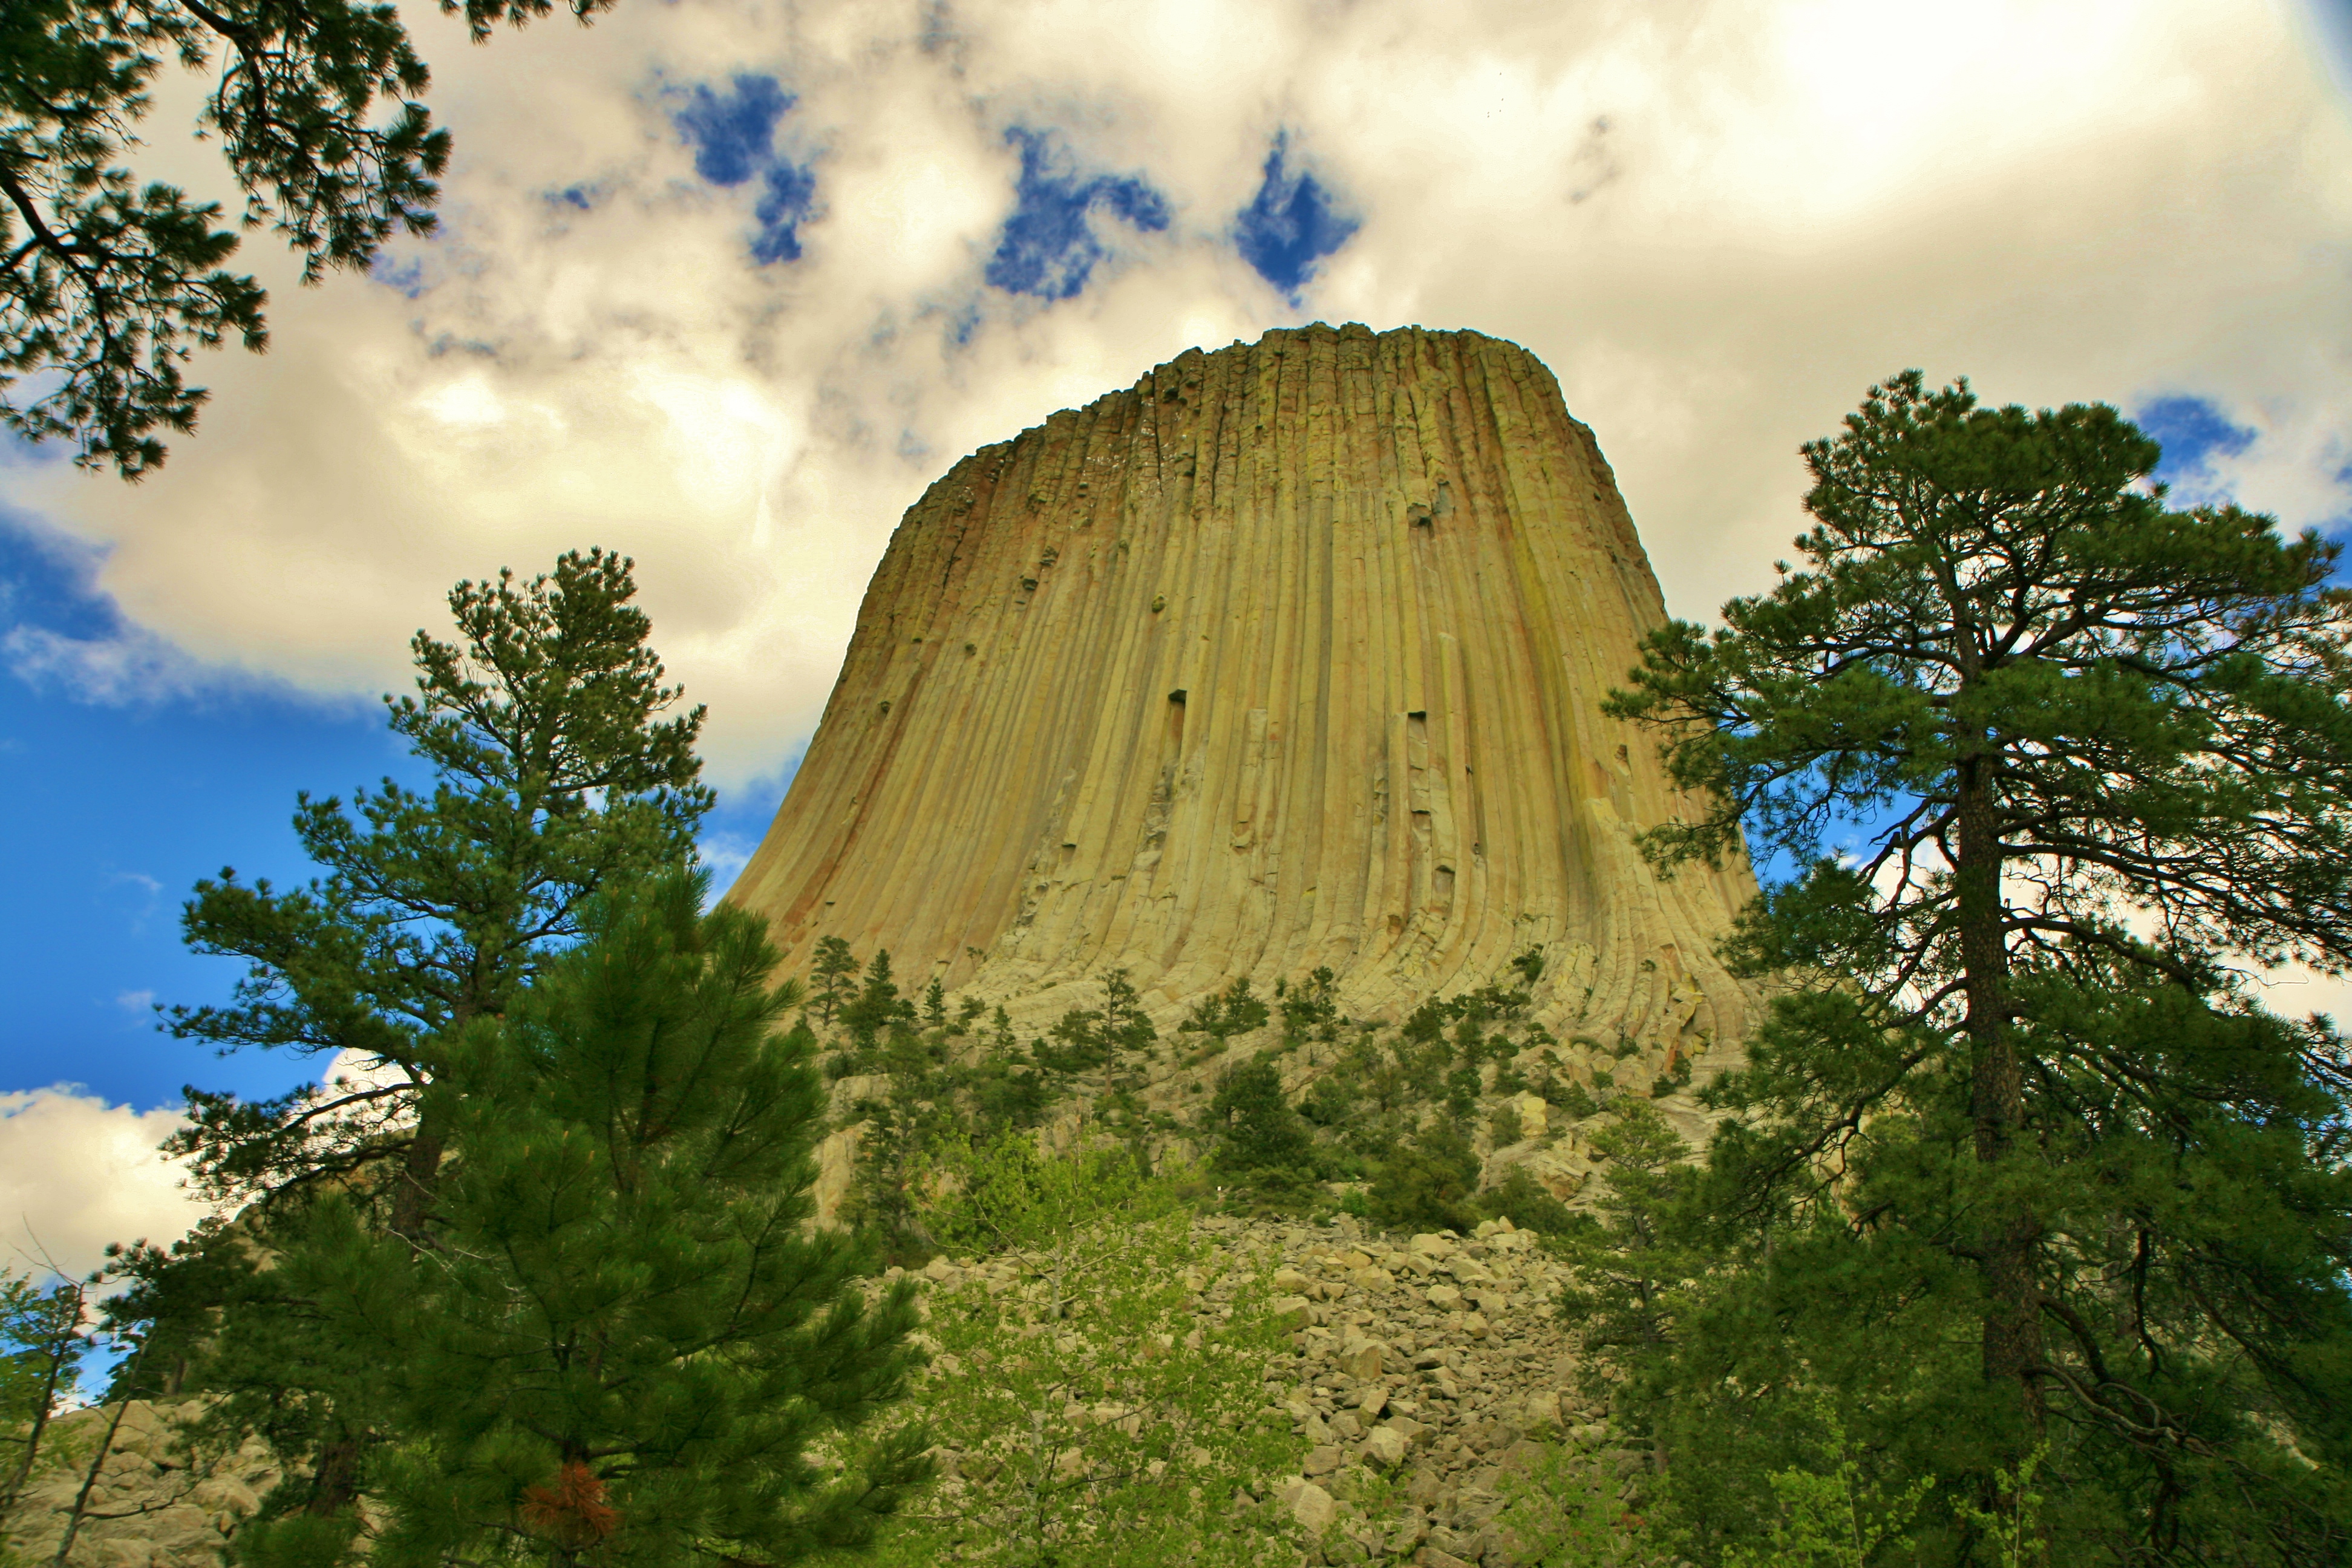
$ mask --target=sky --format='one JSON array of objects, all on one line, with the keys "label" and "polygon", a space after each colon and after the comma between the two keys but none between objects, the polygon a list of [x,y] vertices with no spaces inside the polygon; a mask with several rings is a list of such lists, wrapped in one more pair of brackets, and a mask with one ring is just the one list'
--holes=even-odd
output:
[{"label": "sky", "polygon": [[[1800,524],[1801,442],[1831,431],[1873,381],[1911,365],[2005,403],[2114,402],[2162,439],[2177,496],[2239,500],[2296,528],[2352,528],[2352,7],[2346,0],[2074,0],[1926,7],[1875,0],[816,1],[623,0],[591,28],[548,21],[475,48],[432,5],[404,5],[457,146],[436,236],[399,240],[373,270],[304,289],[262,234],[238,258],[271,288],[272,351],[202,357],[213,403],[163,470],[136,487],[72,468],[55,449],[0,449],[0,807],[13,824],[0,927],[0,1239],[86,1268],[108,1239],[173,1235],[197,1210],[152,1152],[185,1083],[270,1093],[319,1064],[215,1059],[155,1032],[153,1006],[220,1000],[237,969],[180,947],[177,909],[200,876],[306,874],[287,823],[296,796],[412,774],[381,724],[380,694],[405,687],[408,635],[441,627],[449,584],[596,543],[633,555],[660,653],[709,714],[706,765],[722,797],[703,845],[723,879],[759,840],[831,686],[866,579],[898,517],[952,461],[1173,358],[1307,321],[1478,329],[1531,348],[1609,454],[1675,613],[1703,619],[1727,595],[1762,587]],[[203,81],[172,76],[158,94],[140,174],[226,196],[215,151],[187,137]]]}]

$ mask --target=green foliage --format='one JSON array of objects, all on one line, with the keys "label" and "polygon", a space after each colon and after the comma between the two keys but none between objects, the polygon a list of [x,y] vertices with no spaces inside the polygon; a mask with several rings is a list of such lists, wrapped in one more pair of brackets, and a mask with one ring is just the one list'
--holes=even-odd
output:
[{"label": "green foliage", "polygon": [[[1615,1266],[1586,1254],[1622,1413],[1675,1458],[1668,1502],[1702,1563],[1789,1545],[1798,1494],[1773,1482],[1826,1397],[1879,1496],[1901,1500],[1932,1475],[1984,1510],[2038,1453],[2051,1480],[2034,1528],[2059,1561],[2322,1563],[2352,1552],[2352,1203],[2346,1046],[2324,1020],[2290,1024],[2256,1005],[2247,972],[2292,958],[2336,973],[2352,963],[2352,710],[2346,702],[2347,595],[2329,585],[2337,548],[2229,507],[2174,511],[2145,483],[2158,448],[2108,407],[1981,409],[1964,384],[1931,394],[1915,373],[1878,387],[1836,440],[1811,443],[1806,569],[1724,609],[1724,628],[1663,627],[1612,711],[1664,725],[1670,773],[1716,805],[1648,838],[1662,861],[1712,858],[1747,836],[1801,867],[1746,917],[1730,951],[1743,970],[1783,985],[1742,1069],[1706,1092],[1726,1111],[1703,1177],[1613,1165]],[[2004,1550],[1979,1518],[1923,1510],[1879,1554],[1925,1563],[1993,1562]],[[1851,859],[1822,852],[1831,833],[1860,837]]]},{"label": "green foliage", "polygon": [[[0,395],[28,377],[43,391],[28,404],[0,396],[0,423],[32,442],[59,437],[76,445],[76,461],[136,479],[166,458],[157,430],[190,431],[207,394],[183,378],[191,352],[236,336],[256,353],[267,344],[264,289],[222,267],[240,243],[216,203],[194,203],[177,186],[137,178],[130,159],[165,61],[219,73],[198,120],[197,134],[215,140],[245,199],[244,225],[271,227],[301,258],[305,284],[337,268],[364,272],[395,233],[427,234],[451,144],[419,101],[430,80],[395,8],[352,0],[223,0],[205,5],[122,0],[12,0],[0,13]],[[478,42],[503,16],[518,26],[551,9],[546,0],[453,0]],[[571,0],[583,22],[610,0]]]},{"label": "green foliage", "polygon": [[1690,1057],[1685,1056],[1677,1058],[1673,1068],[1666,1072],[1659,1074],[1654,1080],[1651,1089],[1651,1098],[1663,1098],[1687,1087],[1692,1078],[1692,1065]]},{"label": "green foliage", "polygon": [[1296,1198],[1313,1178],[1314,1150],[1306,1123],[1288,1102],[1278,1070],[1271,1058],[1261,1055],[1225,1072],[1207,1111],[1207,1127],[1215,1134],[1214,1166],[1235,1184],[1275,1198]]},{"label": "green foliage", "polygon": [[1541,1458],[1527,1468],[1504,1470],[1497,1486],[1507,1508],[1500,1520],[1517,1542],[1515,1559],[1528,1568],[1655,1568],[1672,1560],[1620,1500],[1620,1489],[1606,1456],[1579,1456],[1559,1445],[1546,1445]]},{"label": "green foliage", "polygon": [[1346,1124],[1361,1098],[1361,1088],[1344,1074],[1331,1073],[1317,1079],[1298,1106],[1300,1115],[1318,1128],[1338,1128]]},{"label": "green foliage", "polygon": [[840,1011],[840,1018],[856,1051],[871,1051],[886,1031],[898,1025],[912,1026],[918,1020],[915,1006],[898,993],[888,950],[878,950],[864,965],[864,983]]},{"label": "green foliage", "polygon": [[1454,1121],[1441,1116],[1433,1120],[1408,1141],[1401,1141],[1379,1161],[1367,1197],[1371,1218],[1385,1228],[1417,1231],[1453,1230],[1465,1235],[1475,1227],[1477,1216],[1473,1206],[1481,1164],[1467,1137]]},{"label": "green foliage", "polygon": [[1276,982],[1276,994],[1285,1041],[1329,1040],[1339,1023],[1334,972],[1322,965],[1297,983]]},{"label": "green foliage", "polygon": [[1496,1184],[1478,1194],[1476,1206],[1487,1218],[1508,1218],[1517,1228],[1530,1230],[1548,1237],[1565,1237],[1576,1228],[1579,1215],[1527,1173],[1525,1167],[1514,1167]]},{"label": "green foliage", "polygon": [[852,986],[864,966],[855,958],[846,940],[837,935],[821,936],[815,946],[812,974],[815,991],[815,1005],[823,1021],[830,1026],[846,1001],[856,994]]},{"label": "green foliage", "polygon": [[1104,1067],[1108,1054],[1100,1037],[1102,1016],[1099,1010],[1069,1008],[1049,1030],[1047,1037],[1034,1043],[1033,1057],[1044,1070],[1064,1077]]},{"label": "green foliage", "polygon": [[0,1271],[0,1534],[16,1521],[26,1486],[55,1456],[49,1424],[76,1389],[81,1363],[92,1347],[92,1335],[85,1321],[89,1292],[85,1284],[61,1280],[47,1285],[12,1268]]},{"label": "green foliage", "polygon": [[1957,1500],[1956,1510],[1963,1523],[1974,1530],[1991,1548],[1991,1568],[2039,1568],[2049,1562],[2049,1541],[2042,1527],[2042,1510],[2048,1498],[2035,1488],[2035,1476],[2046,1457],[2046,1449],[2038,1446],[2015,1471],[1997,1467],[1989,1489],[1996,1505],[1988,1509],[1966,1499]]},{"label": "green foliage", "polygon": [[1158,1037],[1125,970],[1120,969],[1105,977],[1106,999],[1101,1009],[1069,1009],[1050,1031],[1051,1046],[1041,1043],[1035,1058],[1047,1070],[1066,1075],[1097,1069],[1113,1069],[1127,1059],[1150,1048]]},{"label": "green foliage", "polygon": [[[1689,1232],[1688,1207],[1698,1173],[1685,1162],[1689,1152],[1658,1111],[1646,1101],[1628,1099],[1615,1102],[1613,1120],[1589,1133],[1594,1157],[1606,1161],[1607,1177],[1590,1211],[1577,1215],[1553,1244],[1577,1282],[1559,1300],[1560,1314],[1574,1326],[1583,1350],[1605,1384],[1616,1385],[1629,1368],[1637,1375],[1654,1369],[1655,1353],[1673,1345],[1680,1301],[1676,1291],[1709,1267],[1709,1251]],[[1655,1442],[1658,1435],[1639,1426],[1645,1405],[1634,1398],[1634,1435]],[[1633,1394],[1646,1396],[1647,1384],[1638,1384]]]},{"label": "green foliage", "polygon": [[1157,1034],[1125,969],[1111,972],[1105,979],[1106,999],[1102,1013],[1101,1036],[1110,1062],[1115,1064],[1129,1057],[1147,1050],[1156,1043]]},{"label": "green foliage", "polygon": [[1264,1027],[1271,1016],[1265,1002],[1254,994],[1248,976],[1237,976],[1222,991],[1213,993],[1196,1004],[1180,1028],[1180,1032],[1207,1034],[1221,1041]]},{"label": "green foliage", "polygon": [[693,750],[703,710],[661,721],[678,697],[651,648],[627,559],[596,552],[563,555],[548,576],[459,584],[448,596],[461,641],[414,637],[418,696],[387,700],[390,726],[436,775],[430,795],[390,783],[344,802],[301,795],[293,826],[304,850],[326,873],[299,890],[239,882],[232,870],[198,884],[182,921],[190,947],[247,963],[230,1005],[172,1009],[170,1032],[224,1051],[261,1048],[314,1057],[346,1052],[363,1076],[261,1103],[191,1089],[191,1124],[168,1143],[215,1195],[238,1200],[403,1151],[421,1194],[446,1146],[446,1131],[419,1110],[421,1091],[448,1065],[456,1037],[474,1018],[499,1016],[555,952],[582,935],[582,913],[602,890],[689,858],[695,826],[712,801]]},{"label": "green foliage", "polygon": [[952,1561],[1010,1564],[1258,1564],[1283,1549],[1286,1522],[1241,1490],[1296,1469],[1303,1447],[1283,1420],[1266,1416],[1261,1378],[1269,1359],[1287,1350],[1261,1279],[1241,1281],[1226,1312],[1208,1304],[1217,1278],[1238,1264],[1195,1241],[1169,1183],[1152,1181],[1120,1150],[1041,1153],[1029,1137],[944,1148],[942,1167],[956,1178],[930,1222],[959,1247],[996,1251],[997,1279],[977,1274],[929,1292],[927,1331],[937,1348],[919,1395],[945,1473],[929,1492],[914,1497],[868,1561],[908,1565]]},{"label": "green foliage", "polygon": [[1541,1091],[1548,1103],[1566,1112],[1572,1120],[1582,1121],[1599,1113],[1600,1107],[1587,1089],[1573,1079],[1561,1076],[1551,1080]]},{"label": "green foliage", "polygon": [[[824,1106],[806,1036],[780,1032],[800,993],[765,986],[778,958],[757,918],[726,905],[700,915],[707,879],[676,873],[594,910],[581,945],[553,963],[502,1019],[476,1019],[464,1055],[433,1086],[461,1152],[436,1189],[419,1248],[372,1224],[346,1194],[323,1194],[278,1234],[282,1300],[310,1314],[320,1341],[373,1370],[375,1439],[364,1458],[373,1564],[531,1560],[624,1563],[776,1563],[864,1539],[920,1468],[912,1430],[840,1471],[810,1461],[899,1395],[914,1310],[903,1286],[866,1301],[860,1249],[837,1231],[804,1232]],[[252,1563],[355,1561],[296,1510],[305,1489],[297,1483],[238,1538],[240,1556]]]},{"label": "green foliage", "polygon": [[1766,1542],[1755,1547],[1733,1547],[1721,1559],[1727,1568],[1862,1568],[1899,1552],[1905,1533],[1922,1510],[1936,1484],[1933,1476],[1922,1476],[1890,1496],[1866,1478],[1830,1404],[1825,1398],[1816,1403],[1828,1468],[1820,1471],[1790,1466],[1766,1477],[1777,1510]]}]

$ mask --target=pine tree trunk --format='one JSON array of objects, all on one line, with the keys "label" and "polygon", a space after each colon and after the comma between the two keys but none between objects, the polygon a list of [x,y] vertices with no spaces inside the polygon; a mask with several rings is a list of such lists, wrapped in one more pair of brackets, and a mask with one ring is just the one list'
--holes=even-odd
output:
[{"label": "pine tree trunk", "polygon": [[[425,1216],[437,1187],[441,1164],[447,1149],[446,1115],[437,1097],[428,1091],[419,1095],[416,1131],[404,1159],[400,1183],[394,1194],[388,1228],[420,1251],[428,1244],[424,1233]],[[441,1036],[446,1048],[455,1048],[470,1020],[488,1009],[476,994],[461,997]],[[485,984],[478,967],[474,986],[478,993]]]},{"label": "pine tree trunk", "polygon": [[[1967,1014],[1964,1026],[1971,1046],[1971,1110],[1977,1159],[1987,1167],[2006,1163],[2023,1118],[2022,1072],[2008,1018],[2000,844],[1987,773],[1990,762],[1980,756],[1961,763],[1958,787],[1959,857],[1956,876]],[[2005,1205],[1988,1215],[1979,1234],[1978,1260],[1990,1302],[1982,1326],[1981,1369],[1986,1381],[2016,1383],[2023,1413],[2033,1430],[2041,1429],[2043,1412],[2036,1372],[2042,1353],[2034,1256],[2039,1224],[2031,1211]]]},{"label": "pine tree trunk", "polygon": [[358,1500],[361,1447],[359,1438],[345,1433],[320,1445],[312,1472],[310,1494],[302,1511],[309,1517],[335,1517],[354,1504]]},{"label": "pine tree trunk", "polygon": [[0,1526],[12,1522],[17,1504],[38,1460],[39,1453],[79,1333],[83,1291],[76,1287],[72,1298],[73,1307],[62,1328],[42,1348],[45,1358],[42,1390],[23,1438],[23,1458],[0,1493]]},{"label": "pine tree trunk", "polygon": [[432,1094],[422,1096],[416,1130],[404,1156],[388,1224],[391,1230],[417,1249],[425,1247],[425,1218],[437,1184],[441,1161],[446,1152],[446,1137],[444,1116]]}]

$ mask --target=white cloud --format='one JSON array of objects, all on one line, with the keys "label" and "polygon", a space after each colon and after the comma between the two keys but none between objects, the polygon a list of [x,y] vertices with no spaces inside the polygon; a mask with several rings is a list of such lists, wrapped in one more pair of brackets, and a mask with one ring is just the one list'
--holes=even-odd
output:
[{"label": "white cloud", "polygon": [[2343,523],[2352,517],[2352,383],[2337,379],[2330,395],[2268,396],[2245,406],[2244,416],[2256,437],[2239,452],[2210,454],[2207,462],[2216,491],[2252,510],[2273,513],[2288,530]]},{"label": "white cloud", "polygon": [[16,676],[38,689],[59,689],[80,700],[110,706],[194,696],[214,683],[215,676],[164,637],[144,627],[128,626],[110,635],[82,639],[34,625],[18,624],[0,632],[0,658]]},{"label": "white cloud", "polygon": [[2319,974],[2302,965],[2294,965],[2251,977],[2249,992],[2265,1009],[2289,1018],[2303,1019],[2317,1014],[2327,1018],[2340,1030],[2352,1029],[2352,976],[2330,976]]},{"label": "white cloud", "polygon": [[738,836],[725,833],[706,833],[698,840],[697,850],[698,861],[711,873],[714,894],[722,893],[748,862],[757,845]]},{"label": "white cloud", "polygon": [[161,1142],[184,1123],[176,1110],[113,1105],[67,1084],[0,1095],[0,1245],[11,1249],[6,1259],[20,1269],[46,1259],[66,1275],[79,1277],[100,1265],[107,1244],[142,1239],[163,1244],[182,1237],[209,1210],[179,1184],[181,1173],[159,1154]]},{"label": "white cloud", "polygon": [[[475,50],[445,17],[412,7],[457,146],[440,240],[403,246],[423,293],[351,278],[300,291],[274,270],[274,352],[204,362],[216,401],[163,471],[135,489],[43,464],[13,471],[11,491],[64,530],[108,547],[100,581],[157,643],[11,642],[12,661],[100,693],[188,679],[175,658],[267,673],[328,693],[404,684],[406,640],[453,580],[598,542],[635,553],[664,658],[711,712],[713,773],[732,784],[772,771],[814,722],[870,571],[899,512],[959,455],[1135,377],[1156,362],[1300,317],[1476,328],[1521,341],[1547,360],[1612,459],[1675,609],[1694,616],[1762,581],[1797,524],[1798,443],[1831,429],[1871,380],[1907,365],[1971,377],[1997,401],[2202,395],[2264,430],[2225,477],[2291,523],[2340,516],[2352,315],[2352,122],[2294,12],[2266,0],[2020,0],[1940,10],[1832,0],[1723,6],[1689,0],[1156,4],[714,0],[625,5],[588,30],[546,25]],[[1053,128],[1086,168],[1146,175],[1171,202],[1171,228],[1124,245],[1079,297],[1048,305],[985,289],[980,278],[1014,193],[1011,123]],[[667,117],[682,87],[768,70],[800,98],[780,133],[816,163],[818,206],[798,262],[760,269],[747,258],[757,183],[723,190],[700,180]],[[1228,232],[1280,130],[1363,220],[1295,310],[1235,256]],[[204,157],[159,121],[151,141],[189,171]],[[549,195],[573,185],[599,193],[587,212]]]}]

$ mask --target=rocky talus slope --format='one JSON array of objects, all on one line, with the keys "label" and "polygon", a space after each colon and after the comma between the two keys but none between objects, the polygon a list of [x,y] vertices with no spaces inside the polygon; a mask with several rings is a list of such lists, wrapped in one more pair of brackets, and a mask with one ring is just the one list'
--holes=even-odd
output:
[{"label": "rocky talus slope", "polygon": [[1545,959],[1536,1016],[1555,1030],[1635,1039],[1667,1057],[1739,1037],[1752,1004],[1713,952],[1752,885],[1743,866],[1658,878],[1636,850],[1635,832],[1688,810],[1656,765],[1654,741],[1600,711],[1664,612],[1656,583],[1593,433],[1570,416],[1554,376],[1526,350],[1477,333],[1314,325],[1173,360],[1119,390],[961,460],[905,514],[869,586],[837,685],[773,826],[728,897],[768,916],[791,968],[805,972],[822,937],[891,951],[911,991],[930,981],[1006,1007],[1023,1029],[1100,1001],[1103,976],[1125,969],[1164,1030],[1193,999],[1246,975],[1264,992],[1328,965],[1349,1016],[1391,1016],[1425,998],[1486,983],[1530,948]]},{"label": "rocky talus slope", "polygon": [[[1267,1536],[1265,1563],[1335,1563],[1410,1562],[1426,1568],[1510,1568],[1537,1560],[1556,1507],[1540,1494],[1572,1456],[1613,1495],[1636,1461],[1600,1450],[1605,1427],[1578,1393],[1572,1342],[1552,1305],[1564,1281],[1533,1233],[1486,1221],[1472,1235],[1381,1236],[1344,1215],[1320,1226],[1205,1215],[1193,1221],[1195,1236],[1253,1264],[1209,1287],[1199,1310],[1212,1315],[1253,1278],[1271,1277],[1274,1312],[1288,1326],[1291,1349],[1264,1364],[1264,1411],[1285,1421],[1297,1438],[1296,1468],[1250,1483],[1284,1528]],[[1025,1274],[1020,1258],[967,1260],[938,1258],[921,1275],[936,1288],[973,1280],[1009,1289]]]},{"label": "rocky talus slope", "polygon": [[[1245,1288],[1269,1282],[1291,1345],[1264,1363],[1260,1410],[1289,1427],[1296,1468],[1249,1479],[1265,1511],[1265,1563],[1413,1563],[1423,1568],[1510,1568],[1534,1560],[1544,1526],[1538,1500],[1514,1479],[1538,1476],[1562,1453],[1591,1456],[1613,1480],[1632,1461],[1594,1452],[1603,1429],[1577,1395],[1570,1343],[1551,1305],[1562,1281],[1531,1234],[1490,1221],[1472,1236],[1381,1237],[1344,1215],[1319,1226],[1206,1215],[1192,1222],[1196,1237],[1245,1265],[1206,1285],[1199,1310],[1213,1314]],[[120,1426],[69,1560],[74,1568],[214,1568],[219,1550],[278,1476],[258,1445],[194,1469],[173,1444],[177,1418],[196,1408],[133,1403]],[[57,1471],[37,1488],[12,1544],[26,1562],[48,1562],[83,1469]],[[1023,1276],[1020,1258],[936,1259],[920,1276],[936,1289],[972,1281],[1004,1287]],[[87,1458],[113,1414],[109,1408],[68,1418],[69,1445]]]}]

